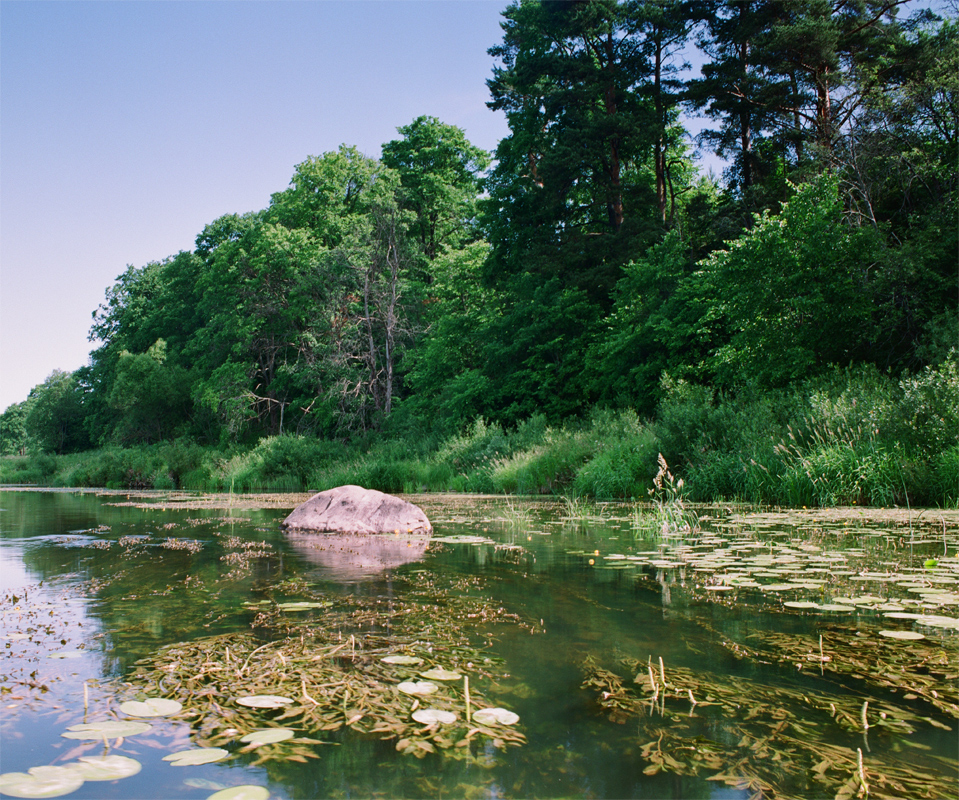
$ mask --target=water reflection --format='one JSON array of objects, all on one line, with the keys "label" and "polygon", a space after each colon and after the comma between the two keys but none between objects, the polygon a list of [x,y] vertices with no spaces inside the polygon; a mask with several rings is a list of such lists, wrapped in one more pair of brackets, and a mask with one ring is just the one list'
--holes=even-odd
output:
[{"label": "water reflection", "polygon": [[[234,656],[199,664],[196,673],[245,664],[235,659],[233,634],[255,635],[250,652],[270,639],[257,619],[322,627],[345,668],[353,671],[352,646],[374,648],[378,638],[408,636],[410,648],[435,646],[438,623],[461,620],[508,669],[509,676],[495,682],[471,671],[471,685],[519,714],[528,745],[478,761],[404,758],[390,742],[368,741],[354,731],[306,732],[325,741],[309,764],[279,759],[269,769],[275,797],[387,796],[526,797],[749,797],[750,789],[712,779],[751,764],[785,796],[826,796],[811,769],[832,759],[836,781],[856,778],[856,748],[864,749],[866,777],[878,798],[881,770],[928,771],[929,792],[898,796],[948,796],[956,788],[954,686],[934,656],[957,656],[956,610],[959,606],[958,513],[863,518],[809,512],[797,515],[717,514],[699,538],[638,537],[628,508],[572,525],[556,504],[481,498],[416,498],[434,522],[434,537],[379,538],[280,532],[279,523],[289,508],[120,506],[128,498],[66,492],[0,493],[0,566],[6,586],[44,580],[42,590],[1,595],[4,698],[3,736],[5,772],[54,762],[66,752],[58,732],[83,712],[84,682],[97,713],[109,711],[110,697],[94,694],[92,682],[111,675],[129,680],[135,659],[155,655],[163,645],[224,635]],[[142,778],[78,790],[77,799],[172,796],[204,800],[211,789],[193,788],[159,758],[171,748],[154,740],[144,747],[133,737],[120,748],[147,763]],[[197,782],[258,782],[254,767],[240,760],[191,770]],[[484,615],[462,613],[466,598],[518,620],[492,631]],[[180,748],[198,744],[190,719],[157,725],[180,740]],[[762,747],[779,747],[789,735],[787,756],[803,768],[787,774]],[[877,636],[882,628],[924,633],[919,643]],[[355,703],[334,679],[319,683],[343,705]],[[869,700],[868,748],[861,734],[861,708]],[[291,692],[299,697],[298,663],[290,659]],[[82,651],[83,657],[51,660],[50,650]],[[826,756],[803,762],[812,742]],[[885,685],[876,665],[898,670]],[[917,655],[929,651],[922,673],[915,669]],[[650,711],[653,684],[658,688],[658,711]],[[412,615],[422,615],[422,626],[407,630]],[[910,694],[890,690],[910,681]]]},{"label": "water reflection", "polygon": [[285,537],[294,551],[319,569],[311,571],[312,576],[341,582],[352,582],[376,577],[387,571],[423,559],[430,541],[430,535],[400,534],[345,534],[286,532]]}]

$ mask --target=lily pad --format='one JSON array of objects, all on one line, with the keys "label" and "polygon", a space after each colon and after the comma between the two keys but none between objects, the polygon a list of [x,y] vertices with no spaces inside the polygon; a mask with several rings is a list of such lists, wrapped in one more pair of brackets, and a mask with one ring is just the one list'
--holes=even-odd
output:
[{"label": "lily pad", "polygon": [[0,774],[0,793],[8,796],[22,798],[50,798],[69,794],[83,785],[85,779],[77,772],[69,767],[47,766],[31,767],[27,773],[15,772]]},{"label": "lily pad", "polygon": [[926,638],[923,634],[911,631],[897,631],[888,630],[884,631],[879,631],[879,635],[889,638],[901,640],[920,640]]},{"label": "lily pad", "polygon": [[69,659],[82,657],[84,655],[84,651],[80,650],[72,650],[68,651],[58,651],[50,653],[47,657],[51,659]]},{"label": "lily pad", "polygon": [[472,714],[472,719],[484,725],[498,724],[507,725],[512,725],[519,721],[519,716],[513,712],[503,708],[496,707],[478,710]]},{"label": "lily pad", "polygon": [[818,603],[809,601],[787,601],[782,604],[786,607],[797,609],[817,609],[821,607]]},{"label": "lily pad", "polygon": [[143,764],[135,759],[117,755],[106,755],[104,756],[88,756],[80,757],[77,762],[66,765],[70,769],[76,772],[86,781],[109,781],[129,777],[140,772]]},{"label": "lily pad", "polygon": [[458,680],[463,677],[460,673],[442,668],[435,668],[421,672],[420,675],[425,678],[432,680],[449,681]]},{"label": "lily pad", "polygon": [[436,684],[429,681],[410,681],[400,683],[398,686],[399,691],[412,695],[422,695],[431,694],[437,691],[439,687]]},{"label": "lily pad", "polygon": [[145,701],[130,701],[122,703],[119,707],[126,715],[137,717],[162,717],[174,715],[182,710],[182,704],[174,700],[159,698],[150,698]]},{"label": "lily pad", "polygon": [[404,655],[394,655],[385,657],[381,660],[385,663],[399,665],[414,665],[422,663],[422,659],[414,656]]},{"label": "lily pad", "polygon": [[295,732],[287,728],[269,728],[254,731],[241,737],[240,741],[257,746],[266,744],[282,742],[295,736]]},{"label": "lily pad", "polygon": [[270,792],[266,787],[255,785],[240,785],[227,788],[216,792],[208,797],[207,800],[268,800]]},{"label": "lily pad", "polygon": [[292,699],[286,697],[274,695],[254,695],[237,698],[236,702],[240,705],[253,708],[279,708],[294,702]]},{"label": "lily pad", "polygon": [[412,718],[417,722],[422,724],[429,725],[438,723],[443,724],[450,724],[456,721],[456,715],[452,712],[439,709],[431,709],[419,709],[412,714]]},{"label": "lily pad", "polygon": [[333,605],[332,601],[317,602],[305,601],[297,601],[295,602],[286,602],[278,604],[278,609],[286,611],[298,611],[329,607]]},{"label": "lily pad", "polygon": [[219,761],[229,756],[229,752],[222,748],[195,748],[174,753],[163,757],[163,760],[171,762],[173,766],[181,766],[200,765]]},{"label": "lily pad", "polygon": [[83,723],[69,726],[66,732],[62,733],[61,737],[70,739],[91,740],[118,738],[130,736],[145,732],[152,728],[151,724],[131,720],[115,721],[109,720],[93,723]]}]

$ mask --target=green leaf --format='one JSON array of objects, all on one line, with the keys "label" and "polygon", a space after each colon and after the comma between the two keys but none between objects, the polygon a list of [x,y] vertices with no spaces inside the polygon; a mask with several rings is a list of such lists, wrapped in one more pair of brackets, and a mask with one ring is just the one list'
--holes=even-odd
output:
[{"label": "green leaf", "polygon": [[104,756],[88,756],[80,757],[77,762],[66,765],[70,769],[76,772],[86,781],[106,781],[119,779],[132,776],[140,772],[143,764],[135,759],[117,755],[106,755]]},{"label": "green leaf", "polygon": [[456,715],[451,712],[443,710],[430,708],[432,709],[419,709],[412,714],[412,717],[415,721],[425,725],[430,725],[438,723],[443,724],[450,724],[456,721]]},{"label": "green leaf", "polygon": [[458,680],[463,676],[460,673],[442,668],[436,668],[419,673],[423,677],[432,680],[447,681]]},{"label": "green leaf", "polygon": [[163,757],[163,760],[171,762],[173,766],[179,766],[200,765],[215,762],[226,758],[231,754],[223,748],[196,748],[177,752]]},{"label": "green leaf", "polygon": [[162,717],[174,715],[182,710],[182,704],[174,700],[158,698],[151,698],[143,702],[135,701],[130,701],[123,703],[119,706],[120,710],[131,716],[138,717]]},{"label": "green leaf", "polygon": [[384,663],[399,665],[414,665],[422,663],[422,659],[417,657],[405,655],[395,655],[391,656],[387,656],[380,660]]},{"label": "green leaf", "polygon": [[885,630],[883,631],[879,631],[879,635],[888,638],[900,640],[920,640],[925,638],[924,635],[916,632],[908,631],[899,631]]},{"label": "green leaf", "polygon": [[298,611],[329,607],[333,605],[332,601],[319,602],[301,601],[287,602],[278,604],[278,609],[286,611]]},{"label": "green leaf", "polygon": [[122,721],[105,721],[94,723],[77,724],[68,727],[67,732],[61,734],[62,738],[75,739],[87,739],[118,738],[130,736],[145,732],[153,727],[148,723],[129,720]]},{"label": "green leaf", "polygon": [[75,771],[67,767],[47,766],[29,768],[29,773],[13,772],[0,775],[0,793],[13,797],[26,798],[42,798],[57,797],[73,792],[84,784],[84,779]]},{"label": "green leaf", "polygon": [[281,742],[294,737],[296,733],[292,730],[287,728],[269,728],[251,732],[241,737],[240,741],[258,746],[264,744]]},{"label": "green leaf", "polygon": [[512,725],[519,721],[519,716],[513,712],[503,708],[496,707],[494,708],[482,709],[477,711],[472,714],[472,719],[477,722],[484,725],[498,724],[507,725]]},{"label": "green leaf", "polygon": [[433,693],[437,691],[439,687],[434,683],[427,681],[414,681],[410,682],[403,682],[398,685],[398,690],[406,694],[415,695],[424,695]]},{"label": "green leaf", "polygon": [[273,695],[254,695],[239,698],[235,701],[240,705],[253,708],[278,708],[295,702],[291,699],[286,697]]},{"label": "green leaf", "polygon": [[221,790],[208,797],[207,800],[268,800],[270,793],[266,787],[255,785],[240,785]]}]

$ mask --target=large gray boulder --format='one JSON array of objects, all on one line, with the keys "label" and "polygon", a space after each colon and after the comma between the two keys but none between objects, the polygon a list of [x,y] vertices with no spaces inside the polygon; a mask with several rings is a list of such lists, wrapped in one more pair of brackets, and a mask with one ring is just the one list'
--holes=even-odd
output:
[{"label": "large gray boulder", "polygon": [[399,498],[374,490],[368,490],[353,484],[318,493],[300,505],[280,524],[284,530],[364,534],[388,533],[393,534],[430,534],[432,530],[429,520],[420,508]]}]

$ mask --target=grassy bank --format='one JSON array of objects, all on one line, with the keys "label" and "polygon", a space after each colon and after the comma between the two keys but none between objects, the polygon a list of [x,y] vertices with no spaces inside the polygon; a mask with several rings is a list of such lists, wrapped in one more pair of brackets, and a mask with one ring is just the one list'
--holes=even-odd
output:
[{"label": "grassy bank", "polygon": [[267,438],[248,450],[229,452],[180,440],[149,447],[127,448],[111,447],[57,458],[47,454],[2,459],[0,482],[59,486],[251,491],[304,491],[354,483],[390,492],[484,492],[530,494],[550,493],[606,499],[647,498],[662,454],[692,501],[734,499],[788,506],[878,505],[955,506],[959,503],[959,373],[955,357],[936,369],[896,381],[870,368],[836,374],[785,392],[715,397],[709,388],[671,381],[654,419],[642,420],[631,410],[596,409],[584,419],[553,426],[537,415],[511,430],[480,419],[453,436],[385,436],[353,445],[289,436]]}]

